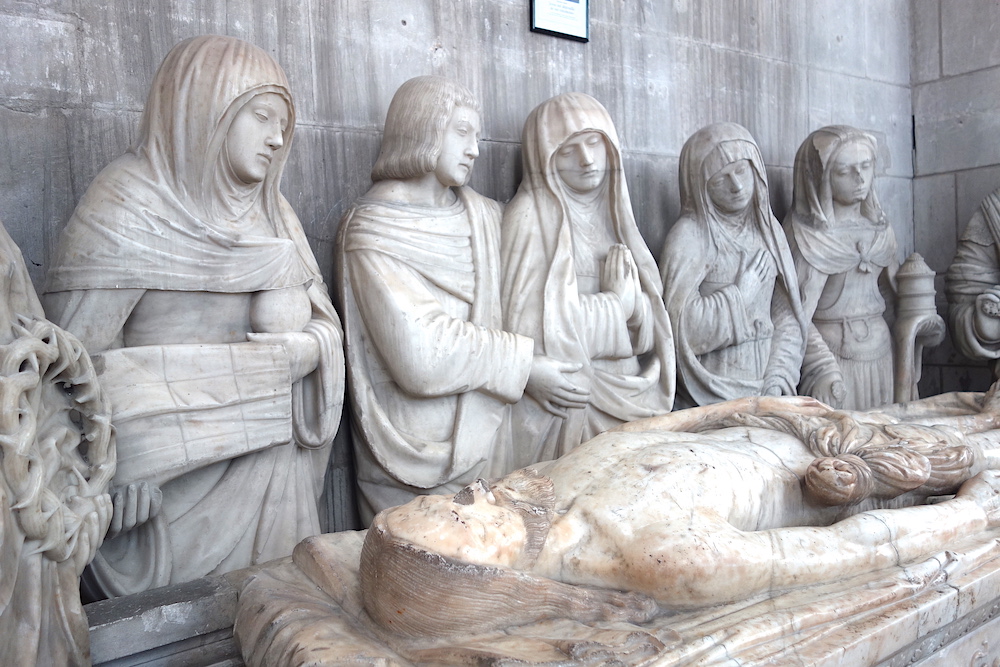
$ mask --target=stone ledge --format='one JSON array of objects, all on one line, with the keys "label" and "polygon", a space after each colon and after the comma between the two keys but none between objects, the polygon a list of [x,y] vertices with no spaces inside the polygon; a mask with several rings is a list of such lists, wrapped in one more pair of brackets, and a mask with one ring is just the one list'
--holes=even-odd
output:
[{"label": "stone ledge", "polygon": [[85,606],[90,628],[91,653],[94,664],[110,667],[123,667],[127,665],[206,665],[231,666],[242,665],[232,634],[238,592],[247,578],[263,567],[273,566],[291,559],[285,558],[263,565],[173,586],[164,587],[129,596],[96,602]]}]

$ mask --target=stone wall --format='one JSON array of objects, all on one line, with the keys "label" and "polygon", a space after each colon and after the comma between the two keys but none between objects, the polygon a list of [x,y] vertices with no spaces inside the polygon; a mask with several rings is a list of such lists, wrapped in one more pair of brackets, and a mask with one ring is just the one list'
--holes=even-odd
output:
[{"label": "stone wall", "polygon": [[[941,276],[951,263],[960,234],[984,197],[1000,185],[1000,42],[995,31],[1000,17],[1000,3],[996,0],[912,0],[912,50],[911,71],[915,140],[913,185],[915,248],[939,274],[938,287],[939,312],[946,313]],[[984,390],[993,377],[984,363],[969,361],[956,352],[949,341],[925,357],[925,371],[920,390],[925,394],[958,389]]]},{"label": "stone wall", "polygon": [[[895,0],[591,0],[591,41],[585,44],[529,32],[529,0],[168,0],[146,3],[129,0],[0,0],[0,28],[6,45],[0,51],[0,217],[21,247],[38,286],[62,227],[95,174],[133,141],[149,83],[160,60],[177,40],[204,33],[225,33],[246,39],[268,50],[287,70],[297,103],[298,129],[282,189],[298,212],[326,276],[331,274],[332,246],[339,218],[351,201],[367,189],[387,104],[398,85],[412,76],[432,73],[459,79],[479,94],[484,104],[483,141],[472,184],[483,193],[506,202],[514,194],[520,177],[519,139],[523,121],[534,105],[559,92],[579,89],[603,101],[616,121],[625,148],[627,173],[639,227],[657,257],[667,230],[678,215],[677,157],[687,136],[710,121],[742,122],[757,137],[770,172],[773,206],[780,219],[791,201],[791,166],[797,146],[811,130],[833,122],[871,129],[884,140],[879,194],[906,255],[926,233],[914,234],[912,207],[911,1]],[[350,470],[345,436],[335,456],[331,527],[350,527]],[[912,77],[925,81],[954,73],[951,55],[939,58],[949,69],[928,73],[921,59]],[[926,10],[918,6],[921,20],[912,31],[923,35]],[[982,68],[1000,58],[1000,48],[993,43],[991,59]],[[921,190],[942,186],[930,176]],[[980,28],[972,14],[968,29]]]}]

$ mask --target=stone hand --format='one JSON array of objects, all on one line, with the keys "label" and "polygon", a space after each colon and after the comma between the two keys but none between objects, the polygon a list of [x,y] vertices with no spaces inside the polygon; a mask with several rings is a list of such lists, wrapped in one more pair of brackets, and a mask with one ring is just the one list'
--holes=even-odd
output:
[{"label": "stone hand", "polygon": [[141,481],[115,489],[112,498],[113,512],[108,536],[113,537],[145,523],[159,514],[162,501],[162,493],[158,486],[145,481]]},{"label": "stone hand", "polygon": [[748,298],[759,291],[767,277],[767,266],[765,250],[759,250],[748,260],[745,253],[741,253],[741,265],[735,283],[743,298]]},{"label": "stone hand", "polygon": [[113,513],[111,498],[106,494],[101,494],[85,500],[91,510],[82,517],[82,522],[77,531],[76,540],[71,556],[76,573],[81,574],[88,563],[92,561],[98,549],[102,543],[105,530]]},{"label": "stone hand", "polygon": [[843,406],[844,399],[846,398],[846,387],[839,373],[833,373],[820,379],[813,388],[813,394],[815,398],[835,408],[839,408]]},{"label": "stone hand", "polygon": [[314,371],[319,364],[319,344],[314,336],[306,332],[286,332],[284,333],[247,333],[247,339],[251,342],[282,345],[289,357],[291,380],[294,382]]},{"label": "stone hand", "polygon": [[991,343],[1000,341],[1000,286],[993,286],[977,296],[974,317],[975,334],[983,341]]},{"label": "stone hand", "polygon": [[574,377],[581,368],[581,364],[561,361],[541,355],[536,355],[533,359],[530,374],[524,391],[537,400],[545,410],[556,416],[566,418],[569,409],[581,409],[587,406],[590,394],[589,388],[581,384],[582,376]]},{"label": "stone hand", "polygon": [[1000,527],[1000,470],[985,470],[966,481],[958,491],[957,497],[963,497],[972,499],[984,510],[990,527]]},{"label": "stone hand", "polygon": [[636,286],[638,282],[637,272],[629,250],[624,244],[614,244],[610,248],[602,270],[601,283],[601,291],[615,293],[621,301],[626,321],[631,318],[636,308]]}]

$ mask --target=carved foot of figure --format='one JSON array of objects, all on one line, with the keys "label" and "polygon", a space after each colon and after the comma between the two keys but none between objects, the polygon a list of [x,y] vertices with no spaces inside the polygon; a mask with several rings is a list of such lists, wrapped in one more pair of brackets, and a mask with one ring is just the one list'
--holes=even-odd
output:
[{"label": "carved foot of figure", "polygon": [[990,527],[1000,527],[1000,471],[994,470],[987,470],[981,472],[964,483],[957,493],[957,497],[971,498],[985,511]]}]

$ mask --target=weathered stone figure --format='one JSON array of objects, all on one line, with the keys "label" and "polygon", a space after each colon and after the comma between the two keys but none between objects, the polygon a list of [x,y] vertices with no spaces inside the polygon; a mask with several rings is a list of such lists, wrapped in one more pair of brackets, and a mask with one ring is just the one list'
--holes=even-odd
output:
[{"label": "weathered stone figure", "polygon": [[[379,514],[365,540],[360,569],[364,605],[376,622],[397,633],[418,637],[470,633],[565,616],[584,623],[607,618],[641,622],[661,613],[746,599],[756,594],[826,582],[905,563],[942,549],[957,538],[1000,525],[1000,488],[997,397],[990,394],[981,412],[954,419],[902,422],[887,415],[837,412],[809,398],[747,398],[634,422],[601,435],[554,462],[515,472],[490,486],[480,479],[453,496],[427,496]],[[934,505],[920,505],[928,495],[958,492],[956,498]],[[897,509],[871,509],[878,499],[892,497],[896,505],[919,505]],[[849,487],[859,494],[838,500],[836,490]]]},{"label": "weathered stone figure", "polygon": [[746,129],[734,123],[716,123],[703,128],[690,137],[681,151],[679,169],[682,215],[666,237],[660,263],[666,307],[673,327],[677,355],[679,408],[706,404],[752,395],[796,395],[808,319],[800,302],[793,260],[783,233],[770,208],[765,167],[757,145]]},{"label": "weathered stone figure", "polygon": [[530,338],[503,331],[500,303],[500,205],[465,187],[479,152],[480,115],[478,103],[467,88],[444,78],[427,76],[408,80],[397,91],[388,110],[380,155],[372,171],[373,187],[344,215],[339,236],[339,289],[345,322],[361,512],[366,522],[382,509],[409,501],[417,494],[454,492],[480,476],[498,476],[512,469],[507,407],[527,391],[540,400],[564,408],[584,406],[587,395],[570,381],[579,365],[538,355]]},{"label": "weathered stone figure", "polygon": [[801,392],[841,408],[861,410],[894,402],[893,346],[889,327],[884,317],[886,302],[882,292],[892,295],[898,263],[895,235],[883,212],[873,187],[878,144],[873,136],[855,128],[839,125],[825,127],[810,134],[799,148],[795,162],[793,205],[785,223],[805,311],[811,319],[801,383]]},{"label": "weathered stone figure", "polygon": [[1000,288],[1000,188],[986,197],[965,228],[954,259],[945,277],[952,339],[959,350],[969,358],[991,361],[995,377],[1000,375]]},{"label": "weathered stone figure", "polygon": [[79,577],[101,543],[112,517],[111,499],[107,492],[115,469],[115,452],[110,421],[111,410],[86,351],[75,338],[45,320],[18,248],[0,225],[0,415],[0,657],[5,665],[90,665],[88,625],[80,600]]},{"label": "weathered stone figure", "polygon": [[52,317],[80,338],[100,360],[101,378],[113,405],[120,457],[112,534],[89,571],[96,594],[122,595],[236,569],[288,554],[299,540],[320,531],[317,503],[342,404],[343,362],[340,326],[299,221],[278,188],[296,121],[287,81],[281,67],[264,51],[232,37],[206,36],[185,41],[172,48],[154,78],[135,147],[105,168],[92,183],[65,229],[48,277],[46,304]]},{"label": "weathered stone figure", "polygon": [[596,99],[582,93],[567,93],[550,99],[533,110],[525,123],[522,145],[524,179],[503,217],[501,262],[503,269],[502,297],[505,329],[533,338],[536,352],[579,363],[581,369],[573,381],[590,392],[584,408],[554,409],[527,396],[514,406],[512,420],[517,468],[558,457],[597,434],[619,424],[671,410],[675,381],[673,337],[661,297],[662,289],[657,267],[636,225],[625,179],[618,137],[608,112]]}]

